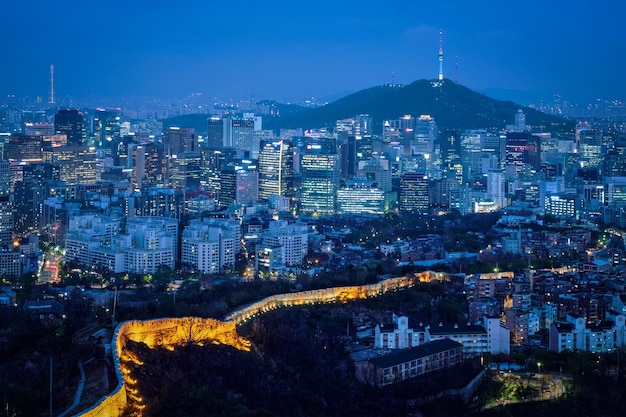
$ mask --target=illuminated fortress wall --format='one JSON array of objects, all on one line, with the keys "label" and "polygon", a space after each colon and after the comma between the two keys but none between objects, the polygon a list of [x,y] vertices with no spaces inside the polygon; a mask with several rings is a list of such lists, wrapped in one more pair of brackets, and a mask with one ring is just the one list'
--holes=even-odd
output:
[{"label": "illuminated fortress wall", "polygon": [[391,278],[371,285],[331,288],[294,293],[274,295],[234,311],[227,315],[223,321],[193,317],[181,318],[168,318],[144,321],[127,321],[118,326],[114,334],[113,358],[119,383],[114,391],[87,410],[76,415],[86,417],[119,417],[128,403],[129,396],[135,405],[141,406],[140,400],[135,397],[136,391],[132,386],[137,382],[126,376],[129,372],[126,367],[130,364],[142,365],[126,348],[126,341],[141,342],[152,348],[160,346],[174,350],[175,346],[189,343],[198,344],[226,344],[241,350],[250,350],[250,342],[236,334],[236,325],[250,318],[276,308],[308,304],[338,302],[342,303],[380,295],[386,292],[411,287],[417,282],[427,282],[447,279],[446,274],[427,271],[408,277]]},{"label": "illuminated fortress wall", "polygon": [[410,277],[401,277],[391,278],[371,285],[330,288],[292,293],[274,295],[234,311],[227,315],[224,320],[239,323],[246,320],[251,317],[279,307],[319,303],[340,302],[345,302],[377,296],[389,291],[405,288],[412,286],[417,282],[429,282],[435,280],[441,280],[448,277],[445,274],[426,271]]},{"label": "illuminated fortress wall", "polygon": [[95,417],[117,417],[121,415],[127,404],[127,395],[119,357],[119,353],[121,350],[121,344],[126,341],[121,335],[120,331],[130,322],[119,324],[114,333],[113,339],[116,343],[112,347],[112,354],[118,383],[113,392],[109,395],[104,397],[92,407],[77,415]]}]

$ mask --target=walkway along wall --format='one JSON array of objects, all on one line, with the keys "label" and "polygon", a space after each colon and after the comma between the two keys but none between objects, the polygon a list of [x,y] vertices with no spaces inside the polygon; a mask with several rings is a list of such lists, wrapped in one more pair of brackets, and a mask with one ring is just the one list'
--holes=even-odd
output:
[{"label": "walkway along wall", "polygon": [[129,321],[119,324],[114,333],[113,358],[119,384],[110,395],[104,397],[92,407],[74,416],[93,417],[119,417],[127,406],[130,398],[132,403],[141,408],[141,399],[136,396],[137,392],[133,387],[136,382],[128,376],[128,367],[143,364],[126,349],[126,341],[141,342],[152,348],[160,346],[173,350],[175,346],[191,343],[200,345],[207,344],[226,344],[241,350],[250,350],[250,342],[238,335],[236,329],[238,324],[254,316],[276,308],[308,304],[339,302],[343,303],[380,295],[384,293],[414,286],[418,282],[425,282],[448,279],[446,274],[427,271],[408,277],[391,278],[371,285],[331,288],[294,293],[274,295],[234,311],[227,315],[223,321],[195,317],[177,318],[168,318],[144,321]]}]

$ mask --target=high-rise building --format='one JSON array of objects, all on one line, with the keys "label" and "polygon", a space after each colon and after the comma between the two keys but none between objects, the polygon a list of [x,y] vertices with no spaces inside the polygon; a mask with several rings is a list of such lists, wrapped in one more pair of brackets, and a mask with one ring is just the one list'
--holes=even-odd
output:
[{"label": "high-rise building", "polygon": [[420,115],[415,121],[413,131],[413,138],[410,142],[410,146],[411,154],[423,154],[427,160],[436,160],[435,151],[435,143],[437,140],[438,130],[434,118],[429,115]]},{"label": "high-rise building", "polygon": [[288,197],[293,197],[293,160],[294,154],[291,140],[279,139],[261,142],[258,165],[259,173],[259,199],[266,200],[273,194]]},{"label": "high-rise building", "polygon": [[373,154],[373,148],[374,140],[372,134],[363,135],[360,139],[358,137],[356,140],[356,145],[357,161],[363,161],[367,160],[371,158]]},{"label": "high-rise building", "polygon": [[385,192],[377,186],[374,182],[363,179],[356,178],[353,180],[347,180],[344,185],[338,188],[337,193],[337,214],[385,214],[389,209],[389,201]]},{"label": "high-rise building", "polygon": [[508,132],[506,135],[506,165],[515,167],[516,177],[523,176],[528,173],[536,172],[540,172],[541,165],[540,152],[540,138],[531,134],[530,132]]},{"label": "high-rise building", "polygon": [[8,195],[10,192],[10,187],[11,183],[10,181],[11,173],[11,169],[9,161],[4,160],[0,160],[0,195]]},{"label": "high-rise building", "polygon": [[607,153],[604,157],[602,163],[602,175],[610,177],[617,176],[626,176],[626,144],[622,143],[617,143],[607,151]]},{"label": "high-rise building", "polygon": [[176,155],[172,155],[169,160],[168,175],[168,183],[171,187],[179,189],[200,187],[202,174],[201,163],[201,154],[198,152],[184,152]]},{"label": "high-rise building", "polygon": [[200,271],[207,273],[218,273],[223,271],[225,267],[232,268],[235,262],[235,256],[239,244],[237,240],[238,236],[234,233],[232,228],[210,221],[210,219],[193,219],[185,229],[182,234],[181,247],[181,262],[193,265]]},{"label": "high-rise building", "polygon": [[101,265],[116,273],[125,272],[140,274],[154,274],[160,265],[164,265],[173,268],[177,253],[178,227],[178,221],[174,219],[144,217],[129,219],[126,224],[126,233],[122,234],[120,230],[121,224],[120,219],[96,215],[82,215],[71,218],[65,241],[65,261],[73,260],[83,265]]},{"label": "high-rise building", "polygon": [[429,179],[423,172],[421,173],[405,173],[400,178],[399,210],[419,214],[430,214],[430,208]]},{"label": "high-rise building", "polygon": [[12,249],[13,220],[13,198],[9,195],[2,195],[0,198],[0,250],[8,250]]},{"label": "high-rise building", "polygon": [[306,224],[291,224],[283,220],[270,222],[268,231],[264,235],[260,250],[269,249],[280,252],[280,258],[284,266],[290,267],[300,265],[308,253],[308,228]]},{"label": "high-rise building", "polygon": [[40,162],[42,159],[42,141],[41,136],[15,135],[10,135],[7,146],[7,160],[33,162]]},{"label": "high-rise building", "polygon": [[49,136],[54,134],[54,125],[49,123],[25,123],[24,126],[23,133],[28,136]]},{"label": "high-rise building", "polygon": [[59,109],[57,113],[54,117],[54,129],[56,134],[66,134],[68,146],[82,146],[86,136],[84,120],[83,115],[76,109]]},{"label": "high-rise building", "polygon": [[[116,242],[115,240],[120,234],[121,223],[119,218],[115,218],[93,214],[70,216],[64,244],[65,248],[65,262],[76,262],[82,265],[94,265],[97,258],[99,263],[114,272],[124,272],[124,257],[123,253],[116,257],[114,248],[122,246],[122,242]],[[108,257],[97,254],[103,250],[103,248],[109,251],[112,256]]]},{"label": "high-rise building", "polygon": [[506,206],[505,189],[505,174],[503,169],[493,169],[488,171],[487,176],[487,198],[495,202],[498,208],[502,208]]},{"label": "high-rise building", "polygon": [[443,176],[446,178],[455,178],[460,184],[462,181],[463,169],[461,159],[461,151],[460,136],[457,132],[448,130],[443,132],[440,138],[440,152],[441,164],[443,172]]},{"label": "high-rise building", "polygon": [[131,183],[135,189],[140,189],[149,186],[155,186],[164,184],[169,174],[168,169],[168,160],[162,144],[156,143],[150,143],[146,144],[131,144],[130,159],[130,168],[132,168]]},{"label": "high-rise building", "polygon": [[100,148],[107,147],[111,141],[118,140],[121,136],[121,118],[119,110],[107,110],[97,109],[93,117],[92,124],[92,133],[88,145]]},{"label": "high-rise building", "polygon": [[166,217],[179,219],[184,211],[184,191],[180,189],[156,187],[149,188],[145,187],[140,192],[136,192],[128,198],[128,217],[140,216],[161,217]]},{"label": "high-rise building", "polygon": [[[359,127],[360,136],[372,135],[373,131],[373,118],[368,114],[358,114],[355,118]],[[357,140],[359,139],[361,138],[357,138]]]},{"label": "high-rise building", "polygon": [[137,217],[127,220],[126,229],[127,233],[131,238],[132,246],[125,250],[126,257],[125,261],[126,271],[130,273],[149,274],[154,274],[159,266],[163,265],[170,268],[174,268],[178,253],[178,222],[176,219],[157,217]]},{"label": "high-rise building", "polygon": [[246,114],[242,117],[236,117],[228,116],[223,120],[224,131],[223,140],[224,138],[223,146],[226,147],[243,148],[251,151],[255,148],[256,144],[254,140],[254,130],[260,130],[259,118],[255,118],[253,115]]},{"label": "high-rise building", "polygon": [[372,160],[365,163],[357,172],[357,176],[360,178],[364,178],[368,180],[373,182],[378,188],[385,192],[391,192],[392,188],[392,177],[390,169],[386,169],[375,160]]},{"label": "high-rise building", "polygon": [[499,136],[488,132],[479,128],[478,130],[468,130],[463,132],[460,139],[460,154],[462,163],[463,179],[463,183],[467,183],[473,181],[478,177],[482,177],[487,171],[483,172],[483,157],[494,156],[496,163],[501,160],[503,154],[501,140]]},{"label": "high-rise building", "polygon": [[58,178],[63,181],[68,185],[85,184],[90,184],[95,183],[98,179],[96,167],[97,166],[96,155],[96,150],[94,147],[76,146],[78,147],[51,147],[43,149],[43,161],[51,164],[58,169]]},{"label": "high-rise building", "polygon": [[194,128],[189,128],[171,127],[164,131],[162,140],[164,148],[169,155],[177,155],[181,153],[195,153],[199,151],[198,142],[198,136]]},{"label": "high-rise building", "polygon": [[578,145],[578,150],[581,166],[593,168],[600,166],[603,158],[603,140],[601,131],[592,128],[585,122],[583,123],[579,123],[576,128],[576,141]]},{"label": "high-rise building", "polygon": [[383,121],[383,142],[399,142],[404,146],[406,155],[410,153],[410,143],[414,137],[415,117],[410,115],[406,115],[398,119],[388,120]]},{"label": "high-rise building", "polygon": [[340,157],[337,151],[334,138],[320,138],[310,142],[302,156],[300,168],[302,179],[301,194],[300,196],[301,212],[318,215],[326,215],[335,214],[336,210],[336,192],[339,185],[340,175]]},{"label": "high-rise building", "polygon": [[24,181],[16,182],[13,195],[14,205],[14,231],[20,234],[24,234],[31,231],[39,229],[41,210],[41,205],[45,197],[45,188],[42,181],[36,178],[28,178]]},{"label": "high-rise building", "polygon": [[577,218],[577,211],[576,209],[577,195],[570,195],[564,194],[562,195],[546,195],[544,198],[544,209],[546,214],[561,218],[570,218],[572,219]]},{"label": "high-rise building", "polygon": [[204,142],[206,148],[213,149],[220,149],[224,147],[224,121],[228,119],[217,117],[211,117],[207,119],[207,136]]},{"label": "high-rise building", "polygon": [[344,179],[352,178],[356,173],[357,165],[357,161],[356,138],[354,135],[347,135],[342,141],[340,146],[341,160],[341,178]]},{"label": "high-rise building", "polygon": [[99,265],[107,267],[111,271],[115,273],[127,272],[141,274],[154,274],[160,265],[164,265],[173,268],[177,256],[178,222],[174,219],[144,217],[128,219],[125,234],[121,233],[121,223],[119,218],[115,218],[91,214],[75,216],[70,219],[65,241],[66,252],[65,257],[66,261],[74,261],[86,266]]},{"label": "high-rise building", "polygon": [[244,205],[255,202],[259,199],[259,175],[256,164],[254,164],[250,161],[244,161],[240,164],[231,163],[221,170],[220,181],[219,205],[239,204]]}]

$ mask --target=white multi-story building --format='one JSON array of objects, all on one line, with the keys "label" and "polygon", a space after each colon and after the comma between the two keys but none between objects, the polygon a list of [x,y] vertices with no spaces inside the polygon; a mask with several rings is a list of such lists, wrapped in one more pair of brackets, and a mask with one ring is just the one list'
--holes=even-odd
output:
[{"label": "white multi-story building", "polygon": [[197,269],[206,273],[218,273],[222,271],[225,266],[234,266],[235,260],[235,254],[238,252],[240,235],[239,226],[235,229],[231,227],[233,223],[228,221],[217,222],[216,219],[204,219],[200,220],[192,220],[183,232],[181,246],[181,262],[191,264]]},{"label": "white multi-story building", "polygon": [[263,238],[262,248],[280,248],[281,253],[280,257],[286,267],[300,265],[304,258],[308,253],[308,226],[304,224],[290,224],[286,221],[283,220],[270,222],[269,229],[265,234]]},{"label": "white multi-story building", "polygon": [[405,316],[397,316],[393,314],[393,324],[389,325],[376,325],[375,332],[374,347],[381,349],[404,349],[424,344],[426,341],[426,328],[422,325],[414,329],[408,327],[408,318]]},{"label": "white multi-story building", "polygon": [[465,356],[477,356],[488,352],[492,354],[510,353],[510,331],[499,318],[484,317],[482,325],[478,324],[474,325],[452,325],[422,326],[415,328],[408,328],[408,317],[393,315],[394,326],[376,326],[375,333],[374,347],[385,349],[405,349],[421,345],[432,341],[444,339],[450,339],[463,344],[463,352]]},{"label": "white multi-story building", "polygon": [[163,265],[174,268],[177,255],[178,223],[176,219],[161,217],[146,217],[142,216],[132,218],[127,221],[127,233],[130,237],[131,248],[125,248],[126,258],[126,271],[130,273],[155,273],[158,266]]},{"label": "white multi-story building", "polygon": [[549,341],[549,349],[553,351],[560,352],[567,350],[580,350],[594,353],[609,352],[625,344],[626,340],[625,316],[617,313],[609,320],[593,323],[586,323],[585,318],[581,316],[566,315],[566,322],[554,322],[550,328]]},{"label": "white multi-story building", "polygon": [[114,273],[128,272],[141,274],[154,273],[159,265],[164,265],[173,268],[176,260],[177,248],[178,223],[176,219],[156,217],[137,217],[127,220],[127,234],[119,234],[121,220],[104,216],[92,215],[82,215],[71,218],[66,238],[66,261],[76,261],[81,265],[88,266],[99,265],[107,268]]},{"label": "white multi-story building", "polygon": [[403,240],[399,240],[391,243],[385,244],[380,244],[380,250],[383,255],[388,256],[396,254],[400,254],[405,253],[409,251],[409,243]]},{"label": "white multi-story building", "polygon": [[[70,218],[65,241],[65,258],[66,262],[74,261],[82,265],[92,265],[96,264],[96,257],[95,253],[102,248],[108,248],[111,250],[115,245],[114,241],[119,236],[120,226],[120,219],[93,214],[81,215]],[[117,272],[123,272],[120,265],[106,261],[100,264],[107,267],[112,271]],[[100,258],[108,258],[106,255],[98,256]]]},{"label": "white multi-story building", "polygon": [[548,214],[559,217],[576,218],[577,213],[576,210],[576,196],[572,195],[546,195],[544,199],[544,209],[546,214]]}]

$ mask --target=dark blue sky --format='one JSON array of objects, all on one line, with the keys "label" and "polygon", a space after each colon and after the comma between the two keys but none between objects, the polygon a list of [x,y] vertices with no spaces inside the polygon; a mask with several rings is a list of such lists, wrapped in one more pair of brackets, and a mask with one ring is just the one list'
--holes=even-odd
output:
[{"label": "dark blue sky", "polygon": [[288,0],[244,1],[184,0],[170,1],[6,0],[0,11],[0,93],[48,97],[48,65],[55,64],[56,96],[141,97],[176,98],[196,92],[228,98],[250,97],[298,101],[309,97],[334,98],[365,88],[391,82],[393,70],[398,84],[437,77],[438,30],[444,33],[444,76],[455,79],[455,56],[458,61],[458,82],[498,98],[508,98],[522,103],[551,98],[554,93],[576,102],[604,99],[626,99],[626,2],[613,0],[473,1],[363,0],[359,1],[325,0],[309,1]]}]

